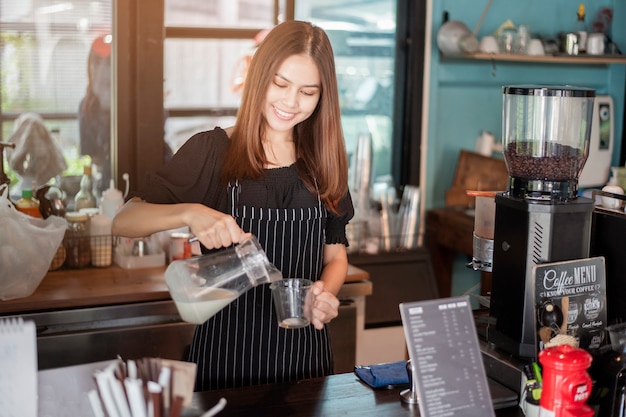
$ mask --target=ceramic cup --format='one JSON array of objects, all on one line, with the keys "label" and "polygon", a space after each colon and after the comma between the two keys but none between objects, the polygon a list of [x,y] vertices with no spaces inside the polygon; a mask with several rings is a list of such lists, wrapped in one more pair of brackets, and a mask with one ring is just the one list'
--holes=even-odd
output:
[{"label": "ceramic cup", "polygon": [[499,48],[498,43],[495,37],[490,35],[487,35],[482,38],[480,42],[479,47],[480,52],[487,53],[492,53],[496,54],[499,53]]},{"label": "ceramic cup", "polygon": [[527,55],[537,56],[541,56],[545,55],[545,52],[543,44],[541,40],[534,38],[536,39],[531,39],[529,43],[526,51]]},{"label": "ceramic cup", "polygon": [[604,54],[605,46],[605,35],[602,33],[591,33],[588,35],[586,49],[587,54],[592,55],[600,55]]}]

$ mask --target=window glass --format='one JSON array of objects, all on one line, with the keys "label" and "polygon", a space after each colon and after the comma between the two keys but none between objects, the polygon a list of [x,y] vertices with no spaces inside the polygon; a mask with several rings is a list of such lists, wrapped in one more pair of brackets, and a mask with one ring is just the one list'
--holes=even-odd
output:
[{"label": "window glass", "polygon": [[310,21],[325,29],[333,45],[342,111],[342,123],[348,152],[351,157],[351,172],[355,169],[354,157],[359,136],[364,133],[371,135],[372,153],[372,180],[387,180],[391,173],[394,86],[396,1],[388,0],[360,1],[331,0],[296,0],[295,19]]},{"label": "window glass", "polygon": [[[351,159],[351,171],[355,170],[354,157],[359,136],[364,133],[371,135],[373,179],[388,181],[391,174],[394,86],[396,1],[386,0],[349,1],[345,0],[295,0],[295,19],[312,21],[326,30],[334,49],[342,113],[342,123],[347,146]],[[188,133],[211,128],[226,121],[210,117],[193,117],[179,113],[184,109],[231,109],[234,113],[239,103],[237,78],[245,71],[245,61],[254,50],[254,40],[210,39],[176,39],[165,41],[165,108],[170,111],[166,124],[166,139],[174,151],[189,137]],[[166,0],[165,21],[167,26],[227,27],[232,28],[252,27],[269,28],[273,25],[273,3],[265,0],[214,0],[210,1],[188,0]],[[245,12],[255,10],[245,18]]]},{"label": "window glass", "polygon": [[241,77],[245,74],[246,61],[254,51],[254,43],[252,39],[248,40],[183,39],[166,39],[165,44],[164,64],[165,84],[165,107],[192,108],[237,107],[240,100]]},{"label": "window glass", "polygon": [[233,27],[237,28],[252,27],[266,27],[272,25],[274,18],[274,2],[266,0],[206,0],[202,1],[194,0],[165,0],[165,25],[177,27]]},{"label": "window glass", "polygon": [[[93,48],[93,42],[101,36],[110,35],[112,8],[111,0],[90,1],[22,0],[1,0],[0,5],[0,62],[2,142],[10,141],[16,144],[16,149],[7,149],[3,154],[5,170],[11,180],[11,197],[20,196],[22,188],[32,188],[32,180],[37,187],[51,180],[61,181],[61,176],[80,176],[83,165],[91,163],[89,156],[82,156],[85,150],[81,150],[78,116],[80,102],[86,94],[88,82],[88,58]],[[101,95],[110,104],[110,60],[107,60],[109,79],[102,84],[104,90]],[[97,54],[111,55],[111,43],[98,46]],[[58,154],[64,164],[50,164],[51,155]],[[45,126],[45,133],[36,133],[35,127]],[[110,134],[106,133],[106,145],[105,153],[109,148]],[[107,121],[111,114],[107,105],[106,115]],[[97,174],[102,175],[102,167]]]},{"label": "window glass", "polygon": [[[234,116],[239,105],[242,81],[249,60],[254,51],[254,40],[210,39],[166,39],[164,57],[165,94],[164,103],[166,112],[170,109],[187,110],[212,109],[231,110],[226,112]],[[211,129],[217,125],[227,127],[234,123],[234,117],[212,116],[188,117],[173,117],[168,113],[165,128],[165,140],[174,152],[195,132]]]}]

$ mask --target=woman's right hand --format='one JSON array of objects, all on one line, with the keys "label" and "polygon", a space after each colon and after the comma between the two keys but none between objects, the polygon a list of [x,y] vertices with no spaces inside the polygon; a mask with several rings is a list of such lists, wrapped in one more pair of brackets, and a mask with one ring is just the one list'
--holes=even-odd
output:
[{"label": "woman's right hand", "polygon": [[223,247],[228,247],[235,243],[238,243],[251,235],[250,233],[246,233],[241,229],[232,216],[202,205],[194,205],[193,209],[187,216],[187,223],[191,231],[207,249],[215,249]]},{"label": "woman's right hand", "polygon": [[118,212],[113,221],[113,234],[120,236],[133,237],[144,237],[156,232],[188,226],[190,230],[207,249],[213,249],[230,246],[241,241],[250,236],[240,228],[233,217],[198,203],[160,204],[148,203],[136,197],[128,201]]}]

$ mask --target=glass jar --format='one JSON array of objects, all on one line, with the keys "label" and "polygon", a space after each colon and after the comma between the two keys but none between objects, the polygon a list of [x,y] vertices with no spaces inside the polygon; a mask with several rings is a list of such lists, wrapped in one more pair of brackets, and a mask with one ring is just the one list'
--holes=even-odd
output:
[{"label": "glass jar", "polygon": [[65,236],[66,264],[69,268],[83,268],[89,266],[91,262],[90,231],[89,218],[88,214],[80,212],[68,212],[65,217],[67,221],[67,228]]}]

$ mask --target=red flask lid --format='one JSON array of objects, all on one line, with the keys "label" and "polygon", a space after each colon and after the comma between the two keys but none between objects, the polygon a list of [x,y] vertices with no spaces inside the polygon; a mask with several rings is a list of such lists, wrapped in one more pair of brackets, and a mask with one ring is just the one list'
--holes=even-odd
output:
[{"label": "red flask lid", "polygon": [[539,352],[539,360],[542,365],[560,371],[577,371],[586,370],[591,364],[592,360],[592,356],[585,350],[568,345],[560,345],[555,347],[547,348]]}]

